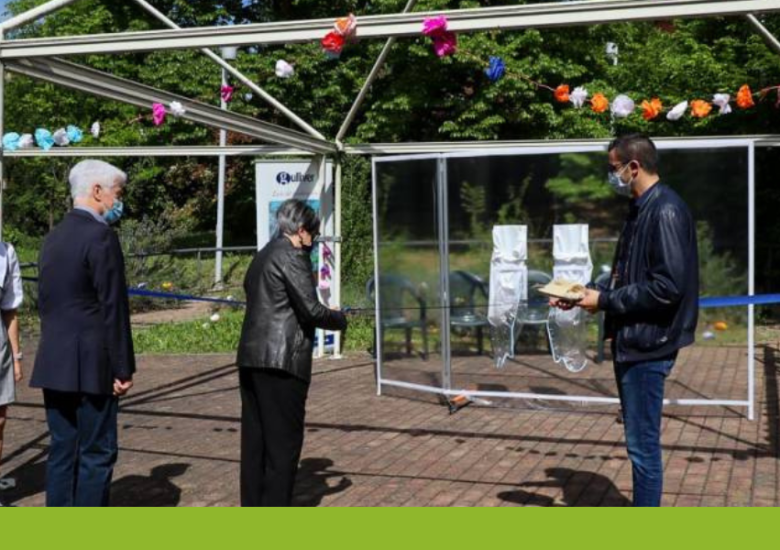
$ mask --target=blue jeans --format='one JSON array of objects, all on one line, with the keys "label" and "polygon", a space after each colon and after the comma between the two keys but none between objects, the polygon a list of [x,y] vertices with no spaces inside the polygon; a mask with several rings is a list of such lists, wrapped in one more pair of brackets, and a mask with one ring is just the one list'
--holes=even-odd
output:
[{"label": "blue jeans", "polygon": [[633,490],[633,505],[640,507],[655,507],[660,506],[663,487],[663,468],[660,435],[665,380],[674,366],[674,358],[647,362],[627,363],[615,363],[614,368],[622,410],[628,454],[632,464]]},{"label": "blue jeans", "polygon": [[55,507],[86,506],[91,507],[108,506],[111,481],[118,451],[117,430],[118,399],[112,396],[101,396],[44,390],[44,399],[48,427],[51,435],[51,441],[46,474],[46,505]]}]

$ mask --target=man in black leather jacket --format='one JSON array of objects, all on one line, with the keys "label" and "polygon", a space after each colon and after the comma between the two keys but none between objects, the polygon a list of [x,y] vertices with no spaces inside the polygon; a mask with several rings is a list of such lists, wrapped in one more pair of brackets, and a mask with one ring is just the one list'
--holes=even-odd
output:
[{"label": "man in black leather jacket", "polygon": [[665,380],[674,365],[679,348],[693,344],[698,316],[698,256],[695,223],[687,206],[675,192],[659,181],[657,151],[651,140],[643,135],[633,134],[615,139],[609,146],[609,181],[615,191],[631,197],[629,213],[618,243],[610,284],[605,288],[588,290],[583,300],[577,304],[591,313],[605,311],[606,338],[611,339],[615,372],[623,416],[629,457],[632,463],[635,506],[660,506],[663,478],[660,432]]},{"label": "man in black leather jacket", "polygon": [[343,313],[328,309],[318,301],[313,279],[313,271],[310,257],[312,244],[318,233],[320,222],[315,212],[302,201],[290,200],[282,204],[277,214],[279,229],[277,236],[256,255],[247,273],[244,284],[247,300],[247,308],[237,355],[242,405],[241,506],[290,506],[292,499],[293,489],[304,437],[305,406],[311,375],[314,334],[317,328],[335,331],[346,330],[347,322]]}]

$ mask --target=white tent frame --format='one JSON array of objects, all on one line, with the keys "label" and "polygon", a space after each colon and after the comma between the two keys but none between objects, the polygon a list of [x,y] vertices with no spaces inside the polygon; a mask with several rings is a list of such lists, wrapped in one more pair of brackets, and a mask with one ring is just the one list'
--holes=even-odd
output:
[{"label": "white tent frame", "polygon": [[[387,42],[349,112],[333,143],[329,143],[319,132],[208,48],[215,47],[310,42],[319,39],[332,29],[333,21],[328,19],[182,29],[144,0],[133,1],[170,29],[166,30],[45,38],[6,40],[6,33],[64,8],[79,0],[50,0],[0,24],[0,136],[4,135],[5,70],[11,70],[92,93],[99,87],[102,96],[148,107],[158,98],[175,98],[188,108],[191,119],[226,130],[237,131],[295,149],[294,154],[377,154],[382,146],[368,145],[350,148],[341,143],[379,73],[396,38],[418,36],[424,18],[434,15],[446,15],[453,32],[473,32],[491,30],[514,30],[681,18],[701,18],[723,16],[744,16],[771,48],[780,54],[780,42],[761,22],[756,14],[780,11],[780,0],[592,0],[445,11],[411,13],[417,0],[409,0],[403,13],[360,17],[357,38],[386,38]],[[56,56],[122,53],[197,48],[304,130],[300,132],[223,111],[214,114],[210,106],[57,59]],[[335,265],[333,286],[341,288],[341,163],[337,155],[335,166]],[[2,235],[2,207],[4,156],[32,156],[40,151],[10,155],[0,147],[0,239]],[[160,156],[191,154],[195,148],[185,147],[177,150],[167,147],[149,155]],[[247,149],[223,147],[218,155],[254,154]],[[427,144],[405,144],[406,149],[417,147],[416,153],[447,145]],[[95,79],[96,87],[88,89],[82,84],[85,75]],[[87,149],[74,149],[74,156],[84,155]],[[220,209],[225,202],[221,192],[218,200]],[[276,146],[270,154],[282,154]],[[200,149],[204,154],[212,149]]]}]

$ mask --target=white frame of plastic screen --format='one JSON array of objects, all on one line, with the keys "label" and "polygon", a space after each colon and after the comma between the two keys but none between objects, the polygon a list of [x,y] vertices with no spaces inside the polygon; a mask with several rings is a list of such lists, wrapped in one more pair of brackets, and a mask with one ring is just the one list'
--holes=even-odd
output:
[{"label": "white frame of plastic screen", "polygon": [[[603,144],[571,145],[554,145],[552,141],[549,147],[524,147],[488,150],[460,151],[454,153],[388,156],[372,158],[372,196],[374,223],[374,260],[376,340],[376,369],[377,395],[382,395],[382,390],[385,386],[441,395],[446,397],[459,396],[494,398],[507,398],[599,404],[619,404],[618,398],[569,395],[551,395],[532,393],[470,390],[462,388],[452,388],[451,375],[450,330],[447,307],[442,307],[441,331],[443,364],[442,387],[438,387],[384,378],[382,374],[382,344],[379,331],[380,315],[379,302],[380,298],[379,241],[376,170],[377,164],[415,160],[438,160],[437,185],[438,192],[437,203],[439,235],[441,293],[438,299],[444,304],[449,303],[449,281],[446,275],[449,271],[449,251],[446,160],[453,158],[536,155],[570,153],[603,152],[605,148]],[[748,293],[753,296],[755,292],[755,139],[691,139],[669,140],[655,141],[659,150],[745,148],[748,155]],[[744,400],[715,399],[664,399],[664,405],[746,407],[749,420],[755,420],[755,307],[751,305],[748,309],[748,394]]]}]

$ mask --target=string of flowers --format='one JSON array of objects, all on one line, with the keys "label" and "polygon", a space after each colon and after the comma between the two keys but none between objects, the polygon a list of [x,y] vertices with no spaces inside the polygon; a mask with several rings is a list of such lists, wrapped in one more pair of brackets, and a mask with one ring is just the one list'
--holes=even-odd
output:
[{"label": "string of flowers", "polygon": [[[2,136],[2,146],[4,150],[9,151],[32,148],[36,145],[45,151],[49,151],[53,146],[63,147],[83,141],[83,131],[78,127],[74,125],[68,125],[67,127],[58,129],[53,133],[47,129],[43,128],[37,128],[33,134],[28,133],[22,134],[15,132],[9,132]],[[92,125],[90,132],[97,139],[100,133],[100,124],[97,122]]]},{"label": "string of flowers", "polygon": [[[496,83],[504,78],[526,81],[537,88],[551,92],[557,103],[570,103],[576,108],[581,110],[587,102],[592,112],[599,114],[609,110],[614,118],[625,118],[634,113],[637,107],[635,101],[626,94],[617,95],[611,102],[604,93],[599,92],[591,95],[584,86],[575,87],[572,91],[569,84],[561,84],[555,87],[537,81],[523,74],[508,71],[502,58],[490,55],[487,68],[483,71],[491,83]],[[666,119],[672,121],[680,120],[688,111],[690,106],[690,116],[701,119],[709,116],[714,106],[718,107],[718,115],[726,115],[733,112],[731,96],[726,93],[715,93],[710,101],[698,98],[690,102],[686,101],[680,102],[670,109],[666,110],[660,98],[644,99],[639,106],[643,118],[648,121],[657,119],[661,114],[666,113]],[[457,52],[458,43],[456,35],[448,30],[448,21],[444,15],[424,19],[422,34],[432,39],[434,52],[441,58],[457,54],[459,58],[470,60],[484,66],[484,59],[464,51]],[[754,107],[756,103],[754,98],[763,99],[772,91],[776,91],[778,98],[775,106],[780,109],[780,85],[766,87],[754,94],[747,83],[738,90],[734,102],[737,108],[744,110]]]}]

